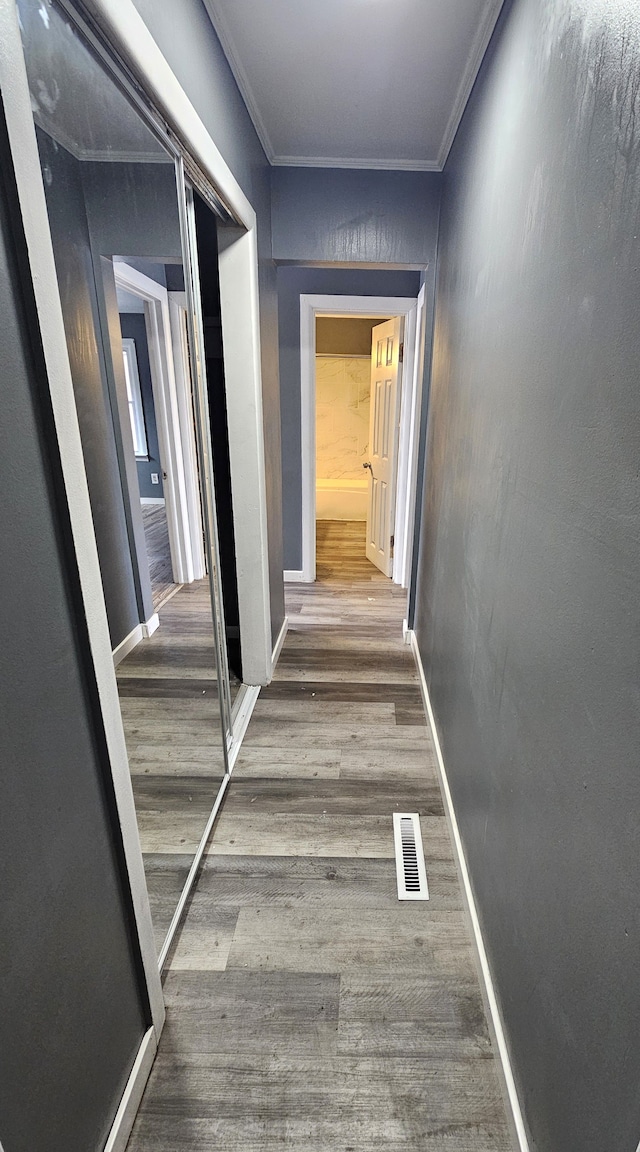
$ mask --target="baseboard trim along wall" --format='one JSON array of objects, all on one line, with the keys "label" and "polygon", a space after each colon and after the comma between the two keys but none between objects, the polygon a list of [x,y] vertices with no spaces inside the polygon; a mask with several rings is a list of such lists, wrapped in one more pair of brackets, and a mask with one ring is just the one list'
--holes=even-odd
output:
[{"label": "baseboard trim along wall", "polygon": [[154,613],[146,622],[142,623],[142,638],[150,638],[158,628],[160,623],[158,614]]},{"label": "baseboard trim along wall", "polygon": [[232,735],[228,743],[228,765],[229,773],[232,772],[260,692],[260,686],[255,686],[243,684],[240,689],[234,705],[232,720]]},{"label": "baseboard trim along wall", "polygon": [[157,498],[141,497],[140,500],[142,506],[150,505],[165,506],[165,498]]},{"label": "baseboard trim along wall", "polygon": [[308,578],[305,574],[303,570],[284,570],[283,574],[284,582],[286,583],[309,582]]},{"label": "baseboard trim along wall", "polygon": [[114,665],[117,667],[120,662],[132,651],[143,638],[142,624],[138,624],[117,646],[112,653]]},{"label": "baseboard trim along wall", "polygon": [[288,629],[288,618],[286,615],[272,652],[272,666],[271,675],[272,677],[278,662],[286,637]]},{"label": "baseboard trim along wall", "polygon": [[116,668],[123,659],[144,639],[149,638],[157,629],[160,623],[158,614],[154,613],[148,621],[136,625],[132,631],[113,649],[112,654],[114,665]]},{"label": "baseboard trim along wall", "polygon": [[425,711],[435,747],[439,778],[447,820],[452,838],[457,867],[462,886],[474,944],[492,1044],[499,1057],[497,1065],[507,1106],[507,1114],[511,1127],[514,1146],[520,1152],[531,1152],[522,1111],[515,1084],[507,1042],[484,942],[449,784],[416,635],[414,630],[406,629],[417,668]]},{"label": "baseboard trim along wall", "polygon": [[125,1152],[134,1122],[153,1063],[157,1048],[155,1030],[151,1026],[144,1036],[142,1041],[112,1126],[104,1148],[104,1152]]}]

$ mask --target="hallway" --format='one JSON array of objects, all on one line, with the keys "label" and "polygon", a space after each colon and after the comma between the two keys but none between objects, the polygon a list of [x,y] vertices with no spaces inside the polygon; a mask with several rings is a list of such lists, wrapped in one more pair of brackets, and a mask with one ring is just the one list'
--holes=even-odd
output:
[{"label": "hallway", "polygon": [[[194,896],[165,979],[167,1021],[128,1152],[195,1152],[217,1149],[258,1152],[284,1147],[296,1152],[367,1152],[379,1149],[496,1152],[511,1147],[436,773],[434,752],[425,723],[412,656],[401,640],[405,597],[364,558],[364,524],[319,523],[317,584],[287,586],[289,631],[273,683],[260,694]],[[394,809],[420,811],[431,900],[427,904],[397,902],[391,813]]]}]

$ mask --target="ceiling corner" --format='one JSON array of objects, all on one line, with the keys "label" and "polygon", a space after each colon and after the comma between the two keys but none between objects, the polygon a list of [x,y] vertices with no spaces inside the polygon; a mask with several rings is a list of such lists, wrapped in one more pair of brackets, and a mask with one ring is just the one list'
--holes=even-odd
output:
[{"label": "ceiling corner", "polygon": [[263,121],[246,72],[234,49],[232,39],[226,25],[223,17],[215,0],[203,0],[205,8],[220,42],[227,60],[256,132],[270,164],[274,163],[275,151]]},{"label": "ceiling corner", "polygon": [[438,170],[443,170],[467,104],[505,0],[492,0],[487,5],[485,13],[471,47],[463,75],[459,84],[453,108],[444,132],[437,159]]}]

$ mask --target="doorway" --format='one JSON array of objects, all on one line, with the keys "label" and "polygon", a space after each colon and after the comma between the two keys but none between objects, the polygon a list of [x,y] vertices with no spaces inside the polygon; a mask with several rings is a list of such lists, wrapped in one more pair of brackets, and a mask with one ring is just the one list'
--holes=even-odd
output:
[{"label": "doorway", "polygon": [[317,315],[316,320],[316,344],[315,367],[316,401],[316,552],[326,551],[333,539],[337,544],[347,533],[356,551],[366,555],[368,534],[365,540],[365,527],[370,516],[371,394],[371,350],[380,318]]},{"label": "doorway", "polygon": [[[392,420],[394,444],[391,505],[386,510],[386,530],[393,552],[386,572],[397,585],[408,588],[414,522],[420,399],[419,376],[421,358],[419,353],[424,337],[425,293],[423,287],[417,298],[391,297],[301,296],[301,421],[302,443],[302,570],[284,573],[288,581],[309,582],[316,580],[316,523],[333,519],[363,524],[372,511],[377,475],[370,456],[370,402],[372,373],[371,334],[374,328],[396,317],[397,357],[402,360],[398,373],[398,395]],[[346,454],[340,463],[327,452],[327,434],[333,438],[334,451],[340,441]],[[328,350],[327,338],[332,340],[333,353]],[[320,471],[335,473],[325,477]],[[334,378],[327,388],[327,378]]]}]

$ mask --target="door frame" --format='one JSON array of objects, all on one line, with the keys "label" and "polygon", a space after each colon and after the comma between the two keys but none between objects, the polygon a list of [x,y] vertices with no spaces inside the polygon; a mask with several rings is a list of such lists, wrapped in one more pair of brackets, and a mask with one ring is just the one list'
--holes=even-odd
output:
[{"label": "door frame", "polygon": [[200,494],[196,458],[190,452],[190,427],[193,423],[190,382],[184,371],[176,372],[176,363],[182,354],[174,347],[173,334],[176,323],[172,325],[169,295],[165,287],[126,263],[118,260],[113,263],[115,284],[143,301],[161,468],[163,472],[163,488],[173,574],[176,584],[190,583],[204,573],[204,556],[202,536],[193,535],[192,526],[199,517]]},{"label": "door frame", "polygon": [[[393,582],[408,589],[410,582],[414,537],[420,419],[422,392],[421,386],[424,358],[426,311],[426,286],[422,284],[417,299],[417,307],[405,319],[404,349],[408,347],[415,349],[412,361],[406,357],[403,364],[402,397],[399,436],[396,498],[395,541],[393,575]],[[406,379],[411,372],[412,380]]]},{"label": "door frame", "polygon": [[195,418],[191,380],[191,370],[189,358],[187,296],[186,291],[168,291],[169,315],[173,359],[187,486],[187,498],[191,543],[191,554],[195,580],[206,577],[206,564],[203,542],[204,538],[195,431]]},{"label": "door frame", "polygon": [[[418,402],[416,394],[418,381],[415,366],[418,360],[417,330],[423,330],[416,322],[418,298],[393,297],[300,294],[301,439],[302,499],[302,570],[289,570],[284,573],[285,580],[292,582],[313,582],[316,578],[316,386],[315,369],[316,347],[316,317],[327,315],[337,317],[362,316],[384,319],[401,315],[405,322],[401,407],[401,428],[403,420],[403,410],[414,413]],[[414,532],[409,532],[404,539],[403,548],[408,557],[398,569],[403,575],[410,570],[410,547]],[[407,499],[413,486],[413,504],[415,509],[415,474],[404,487],[403,501]],[[408,422],[413,440],[417,437],[419,421]],[[396,563],[394,555],[394,582],[396,582]],[[404,522],[406,518],[404,505],[401,510]],[[398,502],[396,497],[396,520],[398,516]],[[417,455],[417,443],[412,454]]]}]

